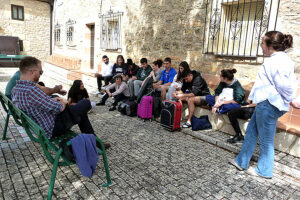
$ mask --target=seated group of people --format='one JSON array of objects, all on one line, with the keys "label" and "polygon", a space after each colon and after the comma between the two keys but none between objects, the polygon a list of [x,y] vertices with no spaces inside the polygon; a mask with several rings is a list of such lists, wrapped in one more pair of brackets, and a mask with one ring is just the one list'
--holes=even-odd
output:
[{"label": "seated group of people", "polygon": [[[161,95],[161,99],[173,100],[187,103],[189,112],[188,120],[182,127],[187,128],[191,127],[191,119],[194,113],[196,105],[210,105],[213,112],[220,112],[226,109],[230,121],[236,133],[236,135],[227,141],[233,143],[244,139],[238,123],[238,118],[249,119],[254,112],[255,104],[250,104],[246,101],[245,96],[246,92],[238,80],[233,77],[237,69],[223,69],[220,74],[220,83],[212,95],[206,82],[199,72],[190,69],[189,64],[185,61],[181,62],[177,72],[172,66],[171,59],[168,57],[163,60],[157,60],[153,62],[152,70],[145,57],[140,60],[141,68],[134,64],[130,58],[125,65],[123,56],[119,55],[117,59],[117,64],[111,65],[107,56],[103,56],[102,71],[96,75],[98,78],[98,86],[101,86],[101,80],[105,80],[106,88],[106,93],[97,105],[105,105],[106,100],[110,97],[114,97],[114,101],[109,110],[111,111],[116,110],[117,103],[125,99],[135,99],[138,95],[142,86],[148,78],[153,78],[153,89]],[[103,74],[109,71],[109,65],[112,73]],[[161,69],[163,64],[164,70]]]}]

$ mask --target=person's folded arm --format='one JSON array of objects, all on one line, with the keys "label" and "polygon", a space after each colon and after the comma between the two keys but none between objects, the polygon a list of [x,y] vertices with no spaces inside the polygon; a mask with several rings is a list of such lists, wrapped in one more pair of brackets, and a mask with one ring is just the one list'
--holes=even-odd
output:
[{"label": "person's folded arm", "polygon": [[34,92],[32,92],[32,94],[30,97],[31,102],[35,107],[39,107],[44,111],[48,112],[52,112],[56,114],[64,110],[64,106],[61,102],[51,98],[45,94],[41,89],[40,91]]},{"label": "person's folded arm", "polygon": [[129,87],[124,83],[125,84],[122,83],[118,90],[117,90],[111,94],[113,95],[111,96],[115,96],[122,93],[126,88],[127,87]]}]

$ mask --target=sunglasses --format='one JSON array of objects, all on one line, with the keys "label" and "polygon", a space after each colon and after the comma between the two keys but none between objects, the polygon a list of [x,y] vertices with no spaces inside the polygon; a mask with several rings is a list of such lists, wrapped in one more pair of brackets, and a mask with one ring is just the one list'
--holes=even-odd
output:
[{"label": "sunglasses", "polygon": [[40,70],[35,69],[32,71],[39,71],[39,72],[41,76],[43,74],[43,70],[40,71]]}]

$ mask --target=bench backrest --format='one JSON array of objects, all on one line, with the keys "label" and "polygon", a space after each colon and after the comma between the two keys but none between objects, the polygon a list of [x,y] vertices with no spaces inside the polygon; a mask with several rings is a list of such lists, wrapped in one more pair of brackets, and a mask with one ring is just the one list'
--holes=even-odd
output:
[{"label": "bench backrest", "polygon": [[[5,110],[6,111],[10,112],[14,119],[18,121],[18,124],[24,128],[27,134],[31,140],[35,142],[40,143],[43,149],[45,155],[49,161],[49,162],[53,163],[54,159],[53,154],[49,153],[52,151],[56,152],[59,148],[59,145],[60,141],[67,137],[73,137],[75,133],[70,131],[70,132],[65,134],[65,137],[55,138],[53,138],[49,140],[46,136],[45,132],[40,126],[21,110],[14,105],[11,100],[0,91],[0,100],[2,105]],[[62,155],[64,162],[60,162],[59,165],[68,165],[73,164],[70,162]]]}]

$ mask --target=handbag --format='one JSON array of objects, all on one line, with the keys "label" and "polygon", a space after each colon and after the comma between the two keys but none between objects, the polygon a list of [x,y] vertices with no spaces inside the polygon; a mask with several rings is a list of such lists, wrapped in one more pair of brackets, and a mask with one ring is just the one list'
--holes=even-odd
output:
[{"label": "handbag", "polygon": [[211,123],[209,122],[208,115],[202,115],[204,116],[200,116],[200,118],[198,118],[194,116],[192,116],[191,121],[192,129],[193,131],[204,130],[211,129],[212,127]]}]

